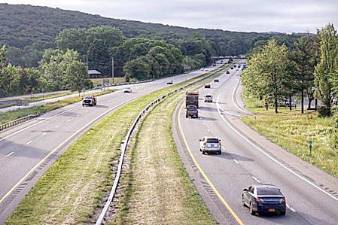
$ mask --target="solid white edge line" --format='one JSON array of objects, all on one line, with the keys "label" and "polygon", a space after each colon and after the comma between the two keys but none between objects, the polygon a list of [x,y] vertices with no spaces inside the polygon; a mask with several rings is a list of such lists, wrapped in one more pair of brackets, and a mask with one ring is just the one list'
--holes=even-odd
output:
[{"label": "solid white edge line", "polygon": [[216,104],[218,112],[223,121],[236,133],[248,143],[254,147],[263,154],[271,160],[289,172],[305,182],[309,184],[313,187],[337,201],[338,201],[338,198],[334,196],[328,192],[319,187],[315,184],[297,173],[284,165],[275,158],[270,155],[266,152],[260,147],[254,143],[249,139],[243,135],[230,123],[224,118],[220,111],[220,107],[218,103],[220,96],[221,95],[218,95]]}]

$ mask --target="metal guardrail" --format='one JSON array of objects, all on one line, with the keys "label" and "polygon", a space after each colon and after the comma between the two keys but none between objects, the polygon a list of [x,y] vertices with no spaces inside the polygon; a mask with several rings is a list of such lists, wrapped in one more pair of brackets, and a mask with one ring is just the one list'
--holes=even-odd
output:
[{"label": "metal guardrail", "polygon": [[[95,225],[99,225],[103,224],[104,218],[108,211],[110,205],[113,200],[116,193],[117,188],[120,181],[125,154],[127,150],[130,139],[138,124],[145,115],[153,108],[163,101],[163,100],[172,95],[189,87],[210,77],[215,74],[213,73],[208,76],[190,83],[180,88],[174,90],[165,95],[163,95],[158,98],[146,106],[140,113],[134,121],[127,134],[124,140],[121,144],[121,153],[115,179],[114,180],[109,196],[95,224]],[[217,70],[213,72],[217,73],[219,71]]]},{"label": "metal guardrail", "polygon": [[34,115],[30,115],[17,119],[13,121],[8,122],[1,125],[0,126],[0,131],[2,131],[9,128],[17,125],[27,121],[34,118],[38,117],[41,114],[36,114]]}]

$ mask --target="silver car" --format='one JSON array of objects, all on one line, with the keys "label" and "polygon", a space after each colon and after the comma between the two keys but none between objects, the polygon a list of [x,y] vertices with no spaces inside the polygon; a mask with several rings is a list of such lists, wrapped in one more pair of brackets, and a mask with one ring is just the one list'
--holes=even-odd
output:
[{"label": "silver car", "polygon": [[203,154],[208,153],[215,153],[220,155],[221,153],[221,140],[215,137],[204,137],[198,141],[200,141],[200,150]]}]

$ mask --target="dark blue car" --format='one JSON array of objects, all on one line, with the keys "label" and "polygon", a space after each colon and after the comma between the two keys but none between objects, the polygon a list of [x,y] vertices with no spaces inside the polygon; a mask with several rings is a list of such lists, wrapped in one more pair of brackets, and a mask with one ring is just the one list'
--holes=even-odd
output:
[{"label": "dark blue car", "polygon": [[248,188],[244,189],[242,195],[242,201],[243,205],[249,207],[250,213],[253,215],[257,214],[272,213],[282,215],[284,216],[286,213],[286,201],[285,196],[281,193],[280,189],[273,185],[253,185]]}]

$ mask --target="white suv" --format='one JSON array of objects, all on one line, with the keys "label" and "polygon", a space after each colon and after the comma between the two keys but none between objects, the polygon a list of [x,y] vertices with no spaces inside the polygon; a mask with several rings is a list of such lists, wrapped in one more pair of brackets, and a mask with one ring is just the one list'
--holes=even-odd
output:
[{"label": "white suv", "polygon": [[217,138],[213,137],[204,137],[198,141],[200,141],[200,150],[203,154],[208,153],[215,153],[220,155],[221,153],[221,140]]}]

